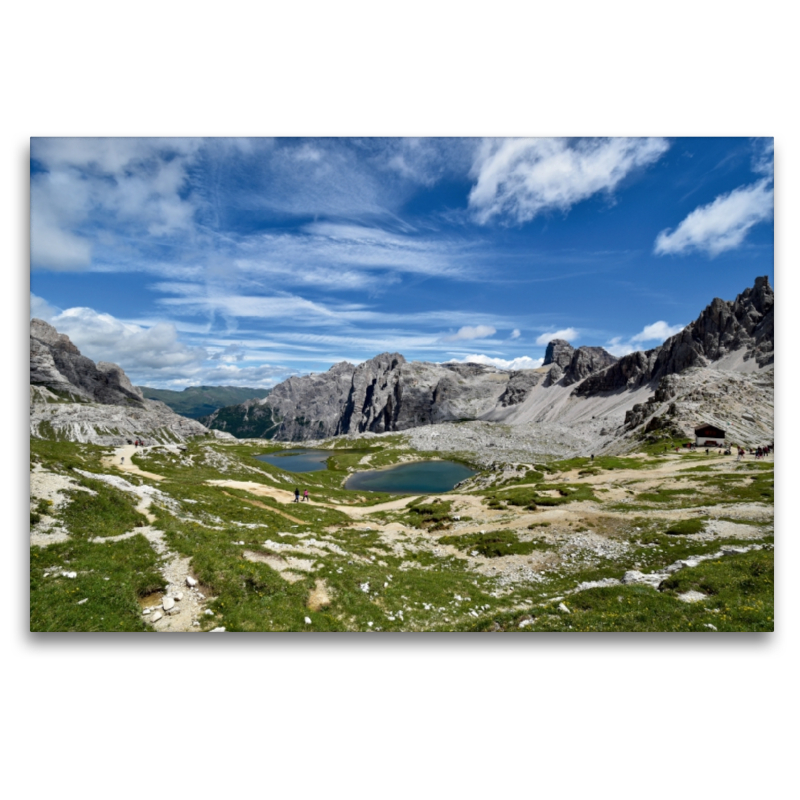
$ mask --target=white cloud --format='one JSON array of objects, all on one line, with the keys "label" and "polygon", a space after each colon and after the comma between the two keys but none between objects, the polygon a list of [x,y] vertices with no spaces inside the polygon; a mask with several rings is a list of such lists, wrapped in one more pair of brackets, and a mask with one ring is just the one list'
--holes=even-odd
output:
[{"label": "white cloud", "polygon": [[168,374],[173,371],[196,367],[206,359],[206,351],[199,347],[189,347],[178,340],[177,333],[174,325],[162,322],[147,328],[123,322],[109,314],[99,313],[88,307],[74,307],[51,315],[48,321],[61,333],[65,333],[83,354],[95,361],[109,361],[119,364],[125,372],[132,376],[143,371]]},{"label": "white cloud", "polygon": [[491,357],[483,354],[471,354],[460,360],[453,360],[457,363],[477,363],[509,370],[534,369],[542,366],[543,362],[543,358],[533,359],[527,356],[518,357],[514,359],[509,360]]},{"label": "white cloud", "polygon": [[649,325],[645,326],[642,331],[631,338],[631,342],[643,342],[657,340],[661,342],[674,335],[680,332],[686,326],[680,325],[669,326],[665,321],[661,320]]},{"label": "white cloud", "polygon": [[655,342],[659,344],[683,330],[685,326],[681,325],[671,325],[661,320],[644,327],[641,332],[626,340],[622,336],[615,337],[608,341],[604,348],[611,354],[620,357],[642,349],[639,345],[645,342]]},{"label": "white cloud", "polygon": [[463,326],[454,334],[442,337],[442,341],[446,341],[450,342],[455,341],[480,339],[489,337],[495,334],[496,330],[494,327],[486,325],[480,325],[476,326]]},{"label": "white cloud", "polygon": [[623,178],[635,169],[647,166],[658,160],[669,147],[666,140],[658,138],[631,138],[585,139],[574,142],[560,138],[538,138],[534,139],[487,139],[480,148],[471,172],[476,181],[469,195],[469,206],[479,223],[484,224],[497,215],[505,215],[521,224],[548,210],[566,211],[575,204],[599,192],[612,192]]},{"label": "white cloud", "polygon": [[30,319],[37,318],[48,322],[59,313],[58,310],[45,300],[31,292],[30,295]]},{"label": "white cloud", "polygon": [[635,347],[628,342],[623,341],[623,337],[614,337],[605,345],[604,349],[611,354],[615,356],[620,357],[627,355],[640,349]]},{"label": "white cloud", "polygon": [[754,145],[754,153],[752,167],[753,172],[772,178],[774,174],[774,139],[769,138],[755,140]]},{"label": "white cloud", "polygon": [[693,211],[673,231],[666,229],[659,234],[656,240],[654,252],[659,255],[698,251],[705,251],[712,257],[740,245],[751,228],[758,223],[771,219],[773,212],[773,186],[768,178],[747,186],[740,187],[727,194],[718,196],[714,201]]},{"label": "white cloud", "polygon": [[545,346],[551,341],[555,339],[562,339],[571,342],[578,338],[579,334],[576,328],[571,327],[557,331],[542,333],[536,340],[536,344],[540,346]]},{"label": "white cloud", "polygon": [[198,140],[138,138],[134,139],[70,138],[45,139],[31,139],[31,159],[38,169],[31,177],[31,266],[53,269],[83,269],[90,266],[98,243],[104,238],[108,240],[110,230],[137,236],[161,237],[191,230],[197,208],[194,198],[180,194],[187,183],[189,163],[202,143]]},{"label": "white cloud", "polygon": [[519,329],[514,329],[510,335],[510,339],[516,339],[520,337],[521,333]]}]

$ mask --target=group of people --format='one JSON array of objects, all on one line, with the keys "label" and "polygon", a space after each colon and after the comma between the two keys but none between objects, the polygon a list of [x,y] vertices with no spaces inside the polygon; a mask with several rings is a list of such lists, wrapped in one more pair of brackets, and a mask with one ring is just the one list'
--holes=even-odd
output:
[{"label": "group of people", "polygon": [[[300,490],[296,486],[294,493],[295,497],[294,498],[294,502],[300,502]],[[309,492],[307,488],[303,492],[302,500],[305,502],[309,501]]]},{"label": "group of people", "polygon": [[[761,446],[755,449],[750,448],[749,453],[750,455],[754,455],[756,459],[762,459],[772,452],[774,452],[774,444],[766,446]],[[739,461],[746,456],[744,448],[738,448],[737,461]]]}]

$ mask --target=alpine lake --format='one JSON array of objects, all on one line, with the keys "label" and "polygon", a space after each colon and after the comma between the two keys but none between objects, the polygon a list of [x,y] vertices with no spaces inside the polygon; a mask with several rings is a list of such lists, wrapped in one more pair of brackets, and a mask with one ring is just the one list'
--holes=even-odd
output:
[{"label": "alpine lake", "polygon": [[[402,464],[381,469],[356,472],[347,479],[344,488],[348,490],[383,492],[396,494],[441,493],[450,491],[459,483],[475,474],[475,471],[460,463],[443,460],[429,460]],[[327,461],[334,453],[328,450],[289,450],[278,453],[257,456],[256,458],[286,471],[297,473],[303,473],[327,470]]]}]

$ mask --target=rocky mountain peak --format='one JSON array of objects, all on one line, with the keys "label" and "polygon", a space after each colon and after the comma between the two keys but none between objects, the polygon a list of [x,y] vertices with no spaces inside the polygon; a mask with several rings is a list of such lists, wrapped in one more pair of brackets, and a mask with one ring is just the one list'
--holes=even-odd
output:
[{"label": "rocky mountain peak", "polygon": [[122,369],[117,365],[106,362],[96,363],[82,355],[66,334],[60,334],[54,327],[39,319],[32,319],[30,323],[30,383],[81,399],[99,403],[112,405],[125,403],[141,405],[144,399],[140,390],[132,385]]},{"label": "rocky mountain peak", "polygon": [[562,339],[554,339],[549,342],[546,349],[543,366],[547,366],[551,364],[556,364],[564,370],[568,367],[574,353],[574,349],[570,343]]},{"label": "rocky mountain peak", "polygon": [[32,319],[30,323],[30,376],[31,392],[30,429],[33,436],[48,436],[106,444],[122,444],[125,440],[143,436],[154,439],[166,437],[170,440],[208,434],[207,429],[199,423],[177,415],[161,402],[145,399],[140,389],[134,386],[120,366],[109,362],[95,362],[81,354],[68,337],[40,319]]},{"label": "rocky mountain peak", "polygon": [[760,368],[774,361],[774,294],[767,277],[758,277],[753,285],[729,302],[716,297],[701,313],[696,320],[658,347],[644,352],[637,352],[625,356],[608,368],[587,378],[574,391],[580,396],[589,396],[603,392],[635,388],[696,366],[705,366],[739,350],[744,361],[753,359]]}]

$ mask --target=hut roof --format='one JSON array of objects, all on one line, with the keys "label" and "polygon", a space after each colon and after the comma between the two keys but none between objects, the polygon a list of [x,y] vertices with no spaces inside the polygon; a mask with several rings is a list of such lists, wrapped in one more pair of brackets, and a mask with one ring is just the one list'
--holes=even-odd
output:
[{"label": "hut roof", "polygon": [[696,436],[705,436],[715,438],[725,438],[725,430],[710,424],[704,424],[695,428],[694,432]]}]

